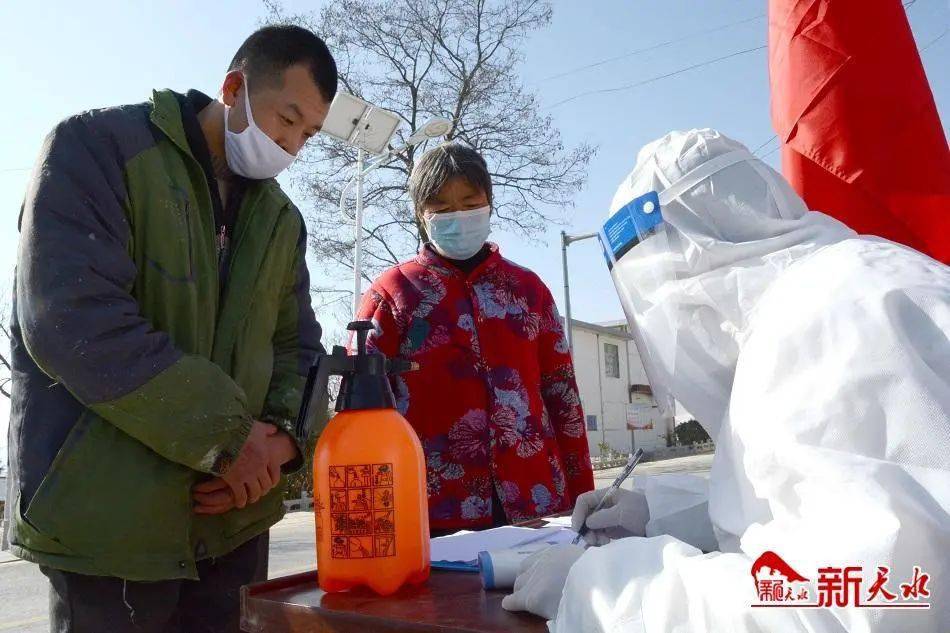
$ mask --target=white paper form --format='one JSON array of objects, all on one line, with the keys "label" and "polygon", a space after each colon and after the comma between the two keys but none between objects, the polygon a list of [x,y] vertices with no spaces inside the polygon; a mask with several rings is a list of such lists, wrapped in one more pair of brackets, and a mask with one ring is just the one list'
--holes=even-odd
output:
[{"label": "white paper form", "polygon": [[571,530],[560,526],[543,527],[539,529],[509,526],[505,526],[477,532],[462,531],[455,534],[431,539],[431,561],[437,561],[475,563],[480,551],[491,551],[509,549],[529,543],[544,543],[553,544],[570,543],[577,534]]}]

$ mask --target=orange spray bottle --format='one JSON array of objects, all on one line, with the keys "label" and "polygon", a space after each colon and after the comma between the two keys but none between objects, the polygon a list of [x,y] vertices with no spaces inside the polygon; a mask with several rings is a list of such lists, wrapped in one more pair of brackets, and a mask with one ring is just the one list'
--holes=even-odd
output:
[{"label": "orange spray bottle", "polygon": [[363,585],[382,595],[390,595],[405,584],[420,584],[428,578],[430,570],[429,535],[424,453],[415,431],[397,411],[388,376],[413,369],[413,363],[366,352],[366,338],[373,325],[370,321],[356,321],[347,326],[357,334],[357,353],[349,356],[342,346],[319,357],[308,378],[303,407],[298,418],[298,435],[306,437],[316,416],[327,409],[329,376],[338,374],[342,379],[334,415],[320,437],[314,453],[314,475],[317,553],[319,586],[330,593]]}]

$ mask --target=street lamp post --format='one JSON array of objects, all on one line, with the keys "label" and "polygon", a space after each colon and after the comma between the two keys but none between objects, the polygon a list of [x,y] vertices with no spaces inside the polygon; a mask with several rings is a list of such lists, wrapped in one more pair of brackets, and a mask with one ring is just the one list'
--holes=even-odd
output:
[{"label": "street lamp post", "polygon": [[453,126],[449,120],[441,118],[434,118],[424,124],[400,147],[390,149],[366,165],[363,148],[358,149],[357,161],[354,175],[349,182],[345,185],[341,195],[340,206],[341,214],[345,215],[345,207],[346,197],[351,186],[356,184],[356,203],[354,249],[354,286],[353,311],[354,319],[358,311],[361,297],[362,273],[362,237],[363,215],[363,180],[370,172],[387,164],[409,148],[431,139],[438,138],[447,134]]},{"label": "street lamp post", "polygon": [[[344,216],[346,196],[351,186],[356,184],[356,202],[354,248],[354,287],[353,308],[354,318],[358,309],[361,297],[363,194],[363,180],[369,172],[386,164],[411,146],[446,135],[451,131],[453,124],[451,120],[440,117],[432,118],[416,129],[400,148],[394,150],[389,143],[402,121],[397,114],[381,108],[345,92],[338,92],[332,101],[321,132],[358,149],[353,177],[344,186],[340,200],[340,211]],[[367,152],[377,156],[366,165],[365,157]]]},{"label": "street lamp post", "polygon": [[[363,203],[364,154],[364,150],[360,147],[357,154],[356,171],[356,199],[354,253],[354,287],[353,318],[355,319],[358,311],[361,295],[362,245]],[[346,194],[346,185],[341,198],[341,211],[342,213]]]},{"label": "street lamp post", "polygon": [[567,249],[569,245],[575,242],[589,239],[599,237],[599,233],[590,233],[578,235],[569,235],[562,230],[561,235],[563,276],[564,284],[565,322],[565,332],[569,349],[573,356],[573,331],[568,268]]}]

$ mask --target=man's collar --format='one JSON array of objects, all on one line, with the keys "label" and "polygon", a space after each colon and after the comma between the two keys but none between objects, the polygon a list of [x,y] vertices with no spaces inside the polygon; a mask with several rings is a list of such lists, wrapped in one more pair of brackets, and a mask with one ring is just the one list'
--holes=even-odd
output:
[{"label": "man's collar", "polygon": [[191,88],[183,97],[188,103],[190,103],[195,113],[198,114],[214,101],[211,97],[200,91]]},{"label": "man's collar", "polygon": [[191,151],[188,145],[187,139],[182,122],[180,106],[175,91],[167,90],[153,90],[152,101],[153,106],[150,116],[152,123],[159,129],[182,151],[191,156]]},{"label": "man's collar", "polygon": [[182,124],[186,139],[192,154],[198,161],[209,176],[216,178],[210,148],[197,115],[212,103],[211,98],[197,90],[190,90],[187,94],[183,95],[176,93],[180,108]]}]

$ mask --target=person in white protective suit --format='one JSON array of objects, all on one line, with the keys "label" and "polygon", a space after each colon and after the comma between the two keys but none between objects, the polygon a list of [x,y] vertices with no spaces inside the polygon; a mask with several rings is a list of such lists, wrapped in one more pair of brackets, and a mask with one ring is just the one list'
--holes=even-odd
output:
[{"label": "person in white protective suit", "polygon": [[[634,203],[640,219],[648,218],[658,200],[661,221],[625,243],[621,230],[605,237],[614,280],[660,406],[668,406],[673,397],[699,420],[717,444],[709,481],[681,476],[637,477],[634,489],[609,498],[607,509],[591,514],[603,491],[587,493],[575,504],[574,525],[592,528],[587,541],[600,547],[555,546],[526,561],[504,608],[530,611],[548,618],[551,631],[726,632],[950,631],[950,268],[912,249],[878,238],[859,235],[829,216],[809,210],[781,176],[734,141],[711,129],[672,133],[642,148],[634,170],[617,190],[607,227]],[[814,584],[822,567],[862,566],[861,602],[865,602],[879,566],[889,566],[888,591],[903,598],[899,585],[912,579],[915,565],[928,575],[929,609],[863,608],[816,608],[759,608],[752,563],[769,550]]]}]

